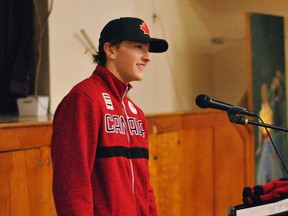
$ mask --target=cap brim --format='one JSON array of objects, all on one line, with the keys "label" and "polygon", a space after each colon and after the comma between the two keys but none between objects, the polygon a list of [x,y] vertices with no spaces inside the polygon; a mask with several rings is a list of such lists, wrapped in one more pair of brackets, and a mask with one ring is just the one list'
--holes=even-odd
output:
[{"label": "cap brim", "polygon": [[150,47],[149,51],[155,53],[159,53],[167,51],[169,46],[168,47],[168,43],[167,41],[162,39],[150,38],[148,42],[150,42]]}]

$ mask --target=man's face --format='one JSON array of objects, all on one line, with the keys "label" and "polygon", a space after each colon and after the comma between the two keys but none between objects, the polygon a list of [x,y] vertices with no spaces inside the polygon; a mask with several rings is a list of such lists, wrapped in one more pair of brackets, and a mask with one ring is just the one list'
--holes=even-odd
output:
[{"label": "man's face", "polygon": [[144,70],[147,65],[151,60],[149,49],[149,43],[141,43],[137,42],[123,41],[118,47],[115,46],[109,48],[113,50],[111,55],[107,57],[107,68],[118,78],[125,83],[128,83],[132,81],[139,81],[143,79],[144,74]]}]

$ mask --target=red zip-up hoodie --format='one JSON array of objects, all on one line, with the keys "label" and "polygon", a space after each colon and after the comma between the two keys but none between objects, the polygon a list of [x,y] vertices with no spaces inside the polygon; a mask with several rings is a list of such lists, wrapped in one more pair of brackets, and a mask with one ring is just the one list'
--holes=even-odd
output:
[{"label": "red zip-up hoodie", "polygon": [[157,210],[153,192],[150,182],[148,162],[148,133],[146,120],[143,112],[126,95],[131,86],[125,84],[119,80],[103,66],[98,65],[90,77],[76,85],[61,102],[56,110],[53,122],[52,149],[53,171],[53,191],[55,204],[58,216],[157,216]]}]

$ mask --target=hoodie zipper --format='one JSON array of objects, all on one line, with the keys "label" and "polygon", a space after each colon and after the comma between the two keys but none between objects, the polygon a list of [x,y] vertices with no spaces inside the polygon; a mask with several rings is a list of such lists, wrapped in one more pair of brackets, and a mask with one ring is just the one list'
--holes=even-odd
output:
[{"label": "hoodie zipper", "polygon": [[[127,130],[126,132],[129,145],[130,145],[130,139],[128,125],[128,115],[126,109],[126,107],[124,103],[124,99],[127,95],[129,90],[129,87],[127,86],[126,90],[122,98],[122,104],[125,117],[126,118]],[[132,192],[134,194],[135,183],[135,179],[134,172],[133,163],[131,158],[129,158],[129,159],[130,164],[131,172]]]}]

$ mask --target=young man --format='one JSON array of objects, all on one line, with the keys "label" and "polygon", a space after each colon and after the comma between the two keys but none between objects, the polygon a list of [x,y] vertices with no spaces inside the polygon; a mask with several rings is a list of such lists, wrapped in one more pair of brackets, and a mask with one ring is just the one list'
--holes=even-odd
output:
[{"label": "young man", "polygon": [[168,43],[162,39],[157,39],[149,37],[149,29],[142,19],[126,17],[109,21],[100,34],[98,52],[94,57],[94,61],[98,64],[92,76],[76,85],[62,101],[59,105],[55,113],[53,125],[52,148],[53,170],[53,190],[55,203],[58,216],[153,216],[157,215],[157,210],[153,190],[150,184],[148,161],[148,134],[147,125],[144,114],[126,95],[131,88],[130,81],[142,81],[144,69],[151,60],[149,52],[165,52],[168,48]]}]

